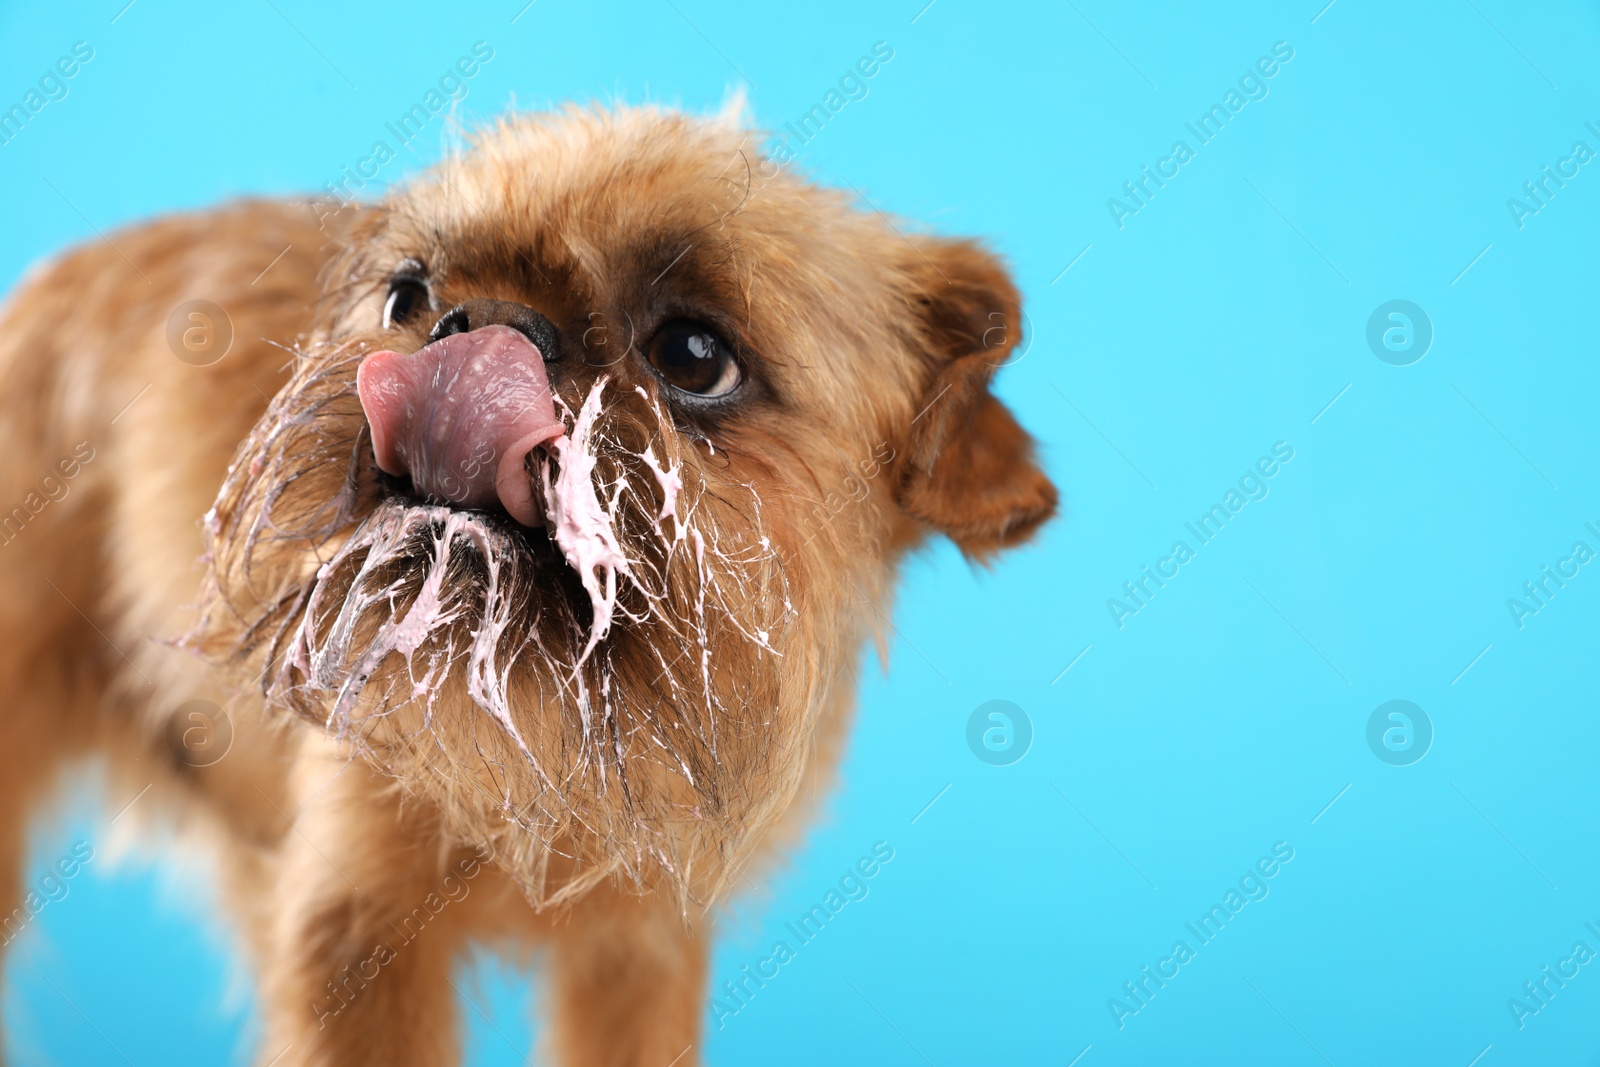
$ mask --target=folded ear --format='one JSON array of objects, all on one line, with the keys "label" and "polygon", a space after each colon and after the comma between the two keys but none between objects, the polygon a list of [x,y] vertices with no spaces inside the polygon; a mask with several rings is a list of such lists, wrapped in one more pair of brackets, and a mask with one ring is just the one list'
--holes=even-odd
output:
[{"label": "folded ear", "polygon": [[1056,511],[1057,490],[1035,461],[1033,439],[988,389],[995,369],[1006,361],[1021,335],[1020,300],[1001,263],[973,242],[923,238],[908,265],[911,304],[917,324],[917,342],[927,356],[927,384],[909,429],[898,489],[899,504],[908,514],[948,535],[969,558],[982,559],[1025,540]]}]

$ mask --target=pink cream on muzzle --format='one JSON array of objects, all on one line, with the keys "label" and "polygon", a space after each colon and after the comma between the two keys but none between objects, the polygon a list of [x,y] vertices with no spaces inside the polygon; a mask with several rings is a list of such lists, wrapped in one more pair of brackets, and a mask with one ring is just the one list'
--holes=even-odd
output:
[{"label": "pink cream on muzzle", "polygon": [[371,430],[378,467],[392,476],[410,476],[415,490],[453,505],[468,508],[500,507],[526,526],[544,526],[543,489],[525,463],[533,449],[564,435],[565,427],[556,412],[542,354],[521,332],[503,325],[492,325],[438,339],[410,355],[382,349],[367,356],[357,371],[358,394]]}]

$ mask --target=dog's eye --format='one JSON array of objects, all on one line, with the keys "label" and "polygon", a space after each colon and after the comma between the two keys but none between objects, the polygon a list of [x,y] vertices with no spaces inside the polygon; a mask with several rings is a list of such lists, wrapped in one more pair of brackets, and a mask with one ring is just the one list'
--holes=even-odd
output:
[{"label": "dog's eye", "polygon": [[661,328],[650,342],[647,353],[650,363],[668,384],[684,392],[704,397],[721,397],[729,394],[740,385],[742,376],[739,364],[722,338],[704,324],[689,320],[674,320]]},{"label": "dog's eye", "polygon": [[427,282],[420,274],[420,265],[407,263],[391,277],[388,294],[383,312],[382,325],[384,329],[393,329],[404,325],[419,312],[431,307],[431,294]]}]

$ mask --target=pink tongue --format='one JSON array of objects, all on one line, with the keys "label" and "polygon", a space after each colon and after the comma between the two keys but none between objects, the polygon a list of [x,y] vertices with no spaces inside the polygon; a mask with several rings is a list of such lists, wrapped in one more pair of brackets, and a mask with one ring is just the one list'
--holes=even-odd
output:
[{"label": "pink tongue", "polygon": [[358,368],[358,394],[371,429],[378,466],[389,475],[410,475],[415,489],[456,506],[487,509],[498,503],[516,520],[528,526],[544,525],[542,497],[534,492],[536,483],[524,467],[531,449],[564,434],[564,426],[556,415],[541,353],[522,333],[500,324],[442,338],[409,355],[386,350],[370,353]]}]

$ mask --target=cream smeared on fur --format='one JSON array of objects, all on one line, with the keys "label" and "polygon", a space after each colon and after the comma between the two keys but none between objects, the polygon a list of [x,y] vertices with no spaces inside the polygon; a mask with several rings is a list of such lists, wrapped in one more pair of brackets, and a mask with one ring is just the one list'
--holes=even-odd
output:
[{"label": "cream smeared on fur", "polygon": [[[715,667],[740,642],[775,658],[774,635],[794,622],[781,565],[762,531],[761,501],[747,484],[743,504],[722,492],[713,510],[701,475],[686,468],[685,449],[660,403],[594,382],[576,412],[562,404],[569,431],[534,458],[549,517],[547,531],[530,531],[498,514],[423,505],[376,491],[364,436],[351,434],[350,379],[359,354],[337,350],[306,362],[253,434],[206,523],[223,569],[249,571],[277,545],[324,543],[331,551],[256,610],[239,655],[264,642],[270,651],[265,685],[272,700],[318,718],[332,734],[403,779],[441,761],[456,790],[482,777],[500,818],[528,833],[501,843],[524,854],[524,880],[533,895],[561,841],[587,838],[584,886],[609,871],[640,880],[651,866],[687,880],[694,859],[694,824],[747,797],[717,793],[729,737],[741,762],[760,758],[769,712],[742,695],[749,683]],[[475,732],[470,708],[505,741]],[[581,585],[588,612],[569,593]],[[713,516],[738,518],[730,529]]]},{"label": "cream smeared on fur", "polygon": [[602,505],[594,483],[596,458],[593,452],[595,427],[607,378],[603,376],[596,380],[573,422],[570,434],[550,442],[554,463],[548,458],[540,463],[548,525],[567,562],[577,572],[590,599],[593,615],[588,640],[577,662],[580,666],[609,631],[616,606],[618,580],[630,577],[629,560],[619,542],[615,524],[620,485],[608,503]]}]

